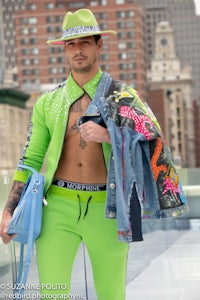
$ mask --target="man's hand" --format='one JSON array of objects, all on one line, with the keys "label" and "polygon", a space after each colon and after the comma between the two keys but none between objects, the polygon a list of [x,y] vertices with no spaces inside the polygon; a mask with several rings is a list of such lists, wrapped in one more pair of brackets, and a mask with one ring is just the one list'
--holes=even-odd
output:
[{"label": "man's hand", "polygon": [[12,188],[9,195],[8,200],[3,211],[2,218],[0,225],[0,236],[5,244],[9,243],[13,238],[13,237],[17,235],[11,235],[7,234],[9,226],[10,221],[12,217],[14,211],[19,201],[25,185],[25,183],[17,181],[14,181],[13,184]]},{"label": "man's hand", "polygon": [[87,142],[93,141],[94,142],[100,143],[104,142],[111,143],[109,134],[107,129],[92,121],[88,121],[80,126],[80,133],[83,139]]},{"label": "man's hand", "polygon": [[9,226],[10,221],[12,217],[12,216],[9,211],[5,209],[3,212],[2,217],[2,219],[0,225],[0,236],[5,244],[9,243],[13,238],[16,235],[11,235],[7,234]]}]

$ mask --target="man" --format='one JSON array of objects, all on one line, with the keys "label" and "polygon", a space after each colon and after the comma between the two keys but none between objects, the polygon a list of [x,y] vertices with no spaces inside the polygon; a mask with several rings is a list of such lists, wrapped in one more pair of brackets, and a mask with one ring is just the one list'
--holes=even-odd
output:
[{"label": "man", "polygon": [[[40,281],[41,285],[50,284],[53,288],[40,291],[44,294],[67,294],[70,289],[70,280],[73,263],[76,253],[81,242],[85,243],[91,260],[96,291],[99,300],[120,300],[125,299],[125,280],[128,245],[117,240],[116,220],[106,219],[104,215],[105,205],[107,174],[105,156],[102,149],[102,143],[104,143],[104,152],[110,153],[110,138],[106,128],[92,121],[87,122],[80,126],[80,133],[77,127],[77,119],[84,114],[95,93],[102,74],[98,64],[98,58],[102,48],[102,41],[101,36],[115,34],[115,31],[100,31],[94,15],[88,10],[82,9],[74,13],[68,12],[65,16],[63,24],[63,37],[54,41],[48,41],[50,45],[62,44],[72,71],[65,84],[52,91],[48,92],[39,99],[34,108],[27,143],[20,161],[40,171],[48,146],[49,150],[47,162],[46,191],[48,205],[43,210],[43,223],[41,235],[37,241],[37,255]],[[13,238],[7,234],[9,221],[23,189],[26,178],[26,173],[19,170],[15,174],[13,187],[4,210],[0,230],[0,234],[4,242],[7,243]],[[58,288],[65,285],[67,290]]]},{"label": "man", "polygon": [[[158,123],[148,106],[140,100],[134,89],[124,83],[112,79],[110,75],[101,72],[98,66],[98,58],[102,48],[101,36],[115,34],[112,30],[101,31],[94,16],[90,10],[82,9],[72,13],[66,13],[63,24],[63,36],[59,39],[48,41],[49,45],[64,45],[66,55],[71,68],[71,72],[65,83],[41,96],[34,106],[28,137],[20,162],[40,170],[47,151],[45,185],[44,191],[48,204],[43,210],[43,219],[41,235],[36,242],[39,274],[41,287],[52,285],[52,289],[41,289],[41,293],[47,294],[46,300],[52,295],[67,294],[70,290],[70,278],[74,259],[81,241],[85,243],[91,260],[94,282],[97,294],[99,300],[125,300],[125,288],[126,266],[129,242],[142,240],[141,225],[141,210],[147,218],[176,217],[186,213],[188,209],[169,150],[165,143]],[[26,171],[17,170],[14,177],[14,184],[5,207],[0,228],[0,234],[4,242],[8,243],[12,238],[7,233],[10,219],[19,199],[28,175]],[[58,288],[65,285],[66,289]]]}]

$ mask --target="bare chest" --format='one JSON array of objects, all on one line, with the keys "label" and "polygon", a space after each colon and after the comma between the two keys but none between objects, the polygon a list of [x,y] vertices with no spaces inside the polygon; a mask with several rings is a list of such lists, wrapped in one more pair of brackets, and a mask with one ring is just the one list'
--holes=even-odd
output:
[{"label": "bare chest", "polygon": [[94,142],[88,142],[87,144],[81,136],[77,126],[77,122],[78,118],[84,114],[91,100],[87,95],[85,95],[73,104],[70,110],[64,143],[62,152],[57,171],[55,175],[59,178],[64,178],[71,181],[80,182],[94,183],[101,182],[106,182],[106,172],[102,148],[101,144]]}]

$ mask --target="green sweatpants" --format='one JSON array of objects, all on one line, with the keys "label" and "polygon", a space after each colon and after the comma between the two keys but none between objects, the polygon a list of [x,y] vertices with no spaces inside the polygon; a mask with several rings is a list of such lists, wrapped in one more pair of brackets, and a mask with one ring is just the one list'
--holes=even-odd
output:
[{"label": "green sweatpants", "polygon": [[47,199],[48,205],[43,208],[43,222],[41,234],[36,243],[37,250],[38,268],[40,280],[41,295],[43,299],[57,298],[58,299],[70,293],[70,283],[73,264],[76,254],[82,240],[86,245],[92,266],[94,283],[97,295],[99,300],[125,300],[125,289],[126,267],[128,248],[128,244],[117,241],[117,235],[116,220],[110,219],[106,219],[104,215],[106,191],[90,192],[71,190],[56,186],[51,186]]}]

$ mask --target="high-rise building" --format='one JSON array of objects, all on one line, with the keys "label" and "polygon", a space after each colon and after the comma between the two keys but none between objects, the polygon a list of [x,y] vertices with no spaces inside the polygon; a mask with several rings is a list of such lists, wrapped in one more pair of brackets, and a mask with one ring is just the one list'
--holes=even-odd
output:
[{"label": "high-rise building", "polygon": [[195,6],[193,0],[145,0],[145,5],[146,13],[145,17],[146,37],[146,50],[148,63],[148,67],[149,67],[151,59],[154,54],[154,42],[155,30],[158,23],[162,21],[168,21],[172,27],[174,31],[176,52],[181,61],[182,66],[186,64],[190,64],[192,68],[193,86],[193,98],[199,100],[200,98],[200,16],[195,15]]},{"label": "high-rise building", "polygon": [[4,86],[12,87],[17,85],[17,79],[16,56],[16,34],[15,17],[15,13],[23,8],[25,0],[17,0],[19,1],[11,0],[0,0],[0,87]]},{"label": "high-rise building", "polygon": [[17,56],[18,76],[19,84],[22,89],[30,88],[30,86],[38,86],[48,84],[55,84],[65,79],[69,71],[68,65],[65,58],[63,47],[53,47],[47,46],[46,41],[61,36],[61,30],[63,18],[66,11],[73,11],[82,8],[90,8],[95,14],[102,30],[109,28],[117,31],[117,36],[111,37],[106,40],[100,60],[101,68],[111,74],[116,78],[125,81],[135,87],[139,92],[141,96],[145,98],[146,94],[146,71],[145,54],[144,21],[144,15],[143,8],[136,1],[121,1],[117,0],[101,1],[71,1],[53,0],[46,2],[38,0],[27,0],[25,9],[16,13],[16,36]]},{"label": "high-rise building", "polygon": [[162,22],[157,25],[155,32],[155,46],[154,55],[151,61],[151,67],[147,74],[147,78],[150,91],[151,89],[150,97],[153,95],[151,91],[161,89],[164,91],[164,96],[160,100],[157,98],[155,99],[156,103],[152,103],[152,108],[160,106],[164,111],[162,118],[164,123],[165,133],[168,142],[172,151],[174,158],[179,165],[186,167],[195,167],[196,163],[195,158],[195,146],[194,123],[193,101],[192,96],[192,72],[190,66],[186,66],[182,67],[179,57],[176,55],[176,51],[174,39],[174,32],[168,22]]}]

